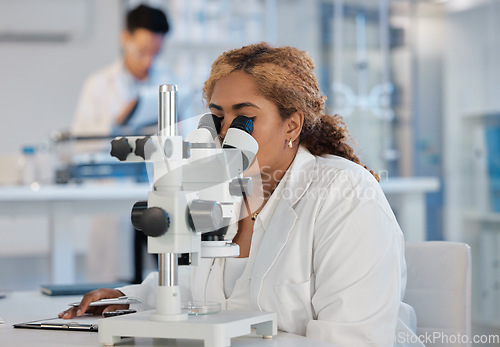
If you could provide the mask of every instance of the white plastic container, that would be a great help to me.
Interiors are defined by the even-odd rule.
[[[19,174],[18,176],[20,185],[32,185],[34,182],[36,185],[38,177],[36,157],[36,148],[33,146],[24,146],[22,149],[22,154],[19,160],[18,166]]]

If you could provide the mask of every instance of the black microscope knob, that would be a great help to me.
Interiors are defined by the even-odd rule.
[[[143,138],[137,139],[136,142],[136,148],[134,153],[138,156],[139,156],[146,160],[149,160],[155,148],[154,144],[150,141],[151,137],[150,136],[146,136]]]
[[[157,207],[152,207],[145,210],[142,214],[141,220],[142,228],[142,232],[146,235],[152,237],[158,237],[163,235],[167,232],[170,225],[170,220],[169,216],[166,211],[161,208]]]
[[[115,157],[119,159],[121,161],[125,161],[128,156],[132,151],[132,148],[128,142],[129,141],[125,138],[123,137],[118,140],[114,139],[111,143],[111,147],[112,146],[110,154]]]
[[[131,214],[131,220],[132,224],[136,230],[141,231],[142,231],[143,226],[142,225],[142,216],[145,210],[147,210],[147,201],[140,201],[136,203],[135,203],[132,209]]]

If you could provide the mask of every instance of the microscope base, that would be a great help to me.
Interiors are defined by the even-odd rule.
[[[152,310],[126,315],[106,318],[99,321],[98,333],[100,343],[109,346],[120,342],[122,337],[140,337],[157,338],[203,340],[205,347],[231,346],[231,338],[250,334],[252,327],[256,328],[256,334],[267,338],[277,334],[277,318],[276,313],[263,312],[257,311],[253,312],[237,311],[222,311],[212,315],[188,316],[188,320],[180,321],[159,322],[151,320],[150,315],[156,311]]]

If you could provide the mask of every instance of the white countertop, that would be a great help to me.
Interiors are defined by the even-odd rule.
[[[416,193],[422,193],[435,192],[439,190],[440,186],[440,180],[436,177],[396,177],[385,180],[381,180],[380,184],[385,194],[393,194]]]
[[[126,199],[147,198],[147,194],[150,190],[150,184],[123,183],[125,184],[82,184],[52,185],[40,186],[39,189],[33,189],[28,186],[6,186],[0,187],[0,201],[35,201],[39,200],[48,201],[56,201],[85,200],[108,199]]]
[[[42,200],[46,201],[50,200],[57,201],[109,199],[127,199],[146,198],[151,188],[149,184],[145,183],[132,183],[94,184],[90,184],[43,185],[36,189],[26,186],[6,186],[0,187],[0,201],[33,201]],[[439,178],[434,177],[397,177],[384,180],[380,183],[383,190],[386,194],[423,193],[439,191],[440,186]]]

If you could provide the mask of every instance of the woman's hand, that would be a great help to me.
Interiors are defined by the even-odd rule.
[[[72,307],[58,314],[58,318],[70,319],[76,316],[80,316],[86,313],[98,314],[100,315],[104,312],[109,312],[121,309],[127,309],[130,305],[119,305],[97,306],[89,306],[90,303],[96,301],[103,299],[108,299],[120,297],[125,295],[121,291],[114,289],[102,288],[90,292],[84,295],[78,307]]]

